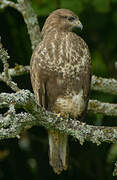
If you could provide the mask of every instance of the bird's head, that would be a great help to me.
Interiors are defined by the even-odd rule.
[[[46,20],[45,25],[44,23],[44,27],[43,29],[51,28],[52,25],[52,28],[56,28],[60,30],[71,31],[72,31],[72,29],[76,27],[76,28],[80,28],[82,31],[83,26],[79,19],[79,18],[76,14],[71,11],[67,9],[58,9],[54,11],[53,11]]]

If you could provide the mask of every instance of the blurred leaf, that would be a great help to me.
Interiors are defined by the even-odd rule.
[[[1,150],[0,148],[0,160],[5,159],[9,154],[9,150],[7,149]]]
[[[57,8],[57,4],[55,0],[50,0],[52,1],[48,0],[42,0],[38,2],[38,1],[33,0],[32,3],[32,5],[36,13],[40,16],[48,16],[51,12]]]
[[[92,3],[95,7],[98,12],[100,12],[104,13],[109,12],[110,8],[110,0],[93,0]]]
[[[114,23],[117,25],[117,12],[114,12],[112,18]]]
[[[110,163],[111,163],[117,159],[117,142],[116,144],[112,144],[109,151],[107,158],[107,162]]]
[[[83,10],[83,4],[82,0],[61,0],[61,8],[66,8],[74,11],[76,14],[82,12]]]
[[[92,2],[89,0],[83,0],[84,3],[87,3],[92,4],[88,2]]]
[[[104,116],[103,114],[96,114],[95,117],[95,121],[94,125],[98,126],[102,125],[102,121]]]
[[[117,3],[117,0],[111,0],[111,2]]]
[[[104,62],[101,54],[97,51],[95,51],[92,56],[93,61],[93,65],[91,66],[93,66],[93,70],[94,74],[98,75],[102,76],[100,75],[105,76],[103,75],[107,72],[107,68]]]

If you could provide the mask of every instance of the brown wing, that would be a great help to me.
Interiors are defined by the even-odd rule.
[[[78,36],[75,34],[70,32],[68,33],[58,33],[56,32],[53,36],[53,33],[48,34],[47,38],[44,38],[44,39],[36,49],[33,54],[31,60],[31,79],[33,88],[36,98],[36,99],[39,103],[45,107],[49,107],[50,110],[57,98],[57,97],[72,94],[74,91],[78,93],[82,87],[85,99],[86,100],[89,91],[90,81],[91,68],[89,51],[87,46],[83,39],[82,39]]]
[[[40,49],[43,49],[43,43],[40,43],[35,50],[32,56],[30,64],[30,71],[31,81],[33,89],[35,96],[35,98],[37,102],[38,103],[44,107],[46,107],[46,97],[45,84],[43,80],[41,78],[41,74],[40,67],[38,62],[40,61],[40,54],[38,53]]]

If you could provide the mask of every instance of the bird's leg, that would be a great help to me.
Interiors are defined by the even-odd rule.
[[[62,117],[67,118],[71,117],[70,116],[70,114],[68,113],[63,113],[59,112],[57,115],[58,118]]]
[[[61,113],[58,113],[57,116],[58,118],[61,117]]]

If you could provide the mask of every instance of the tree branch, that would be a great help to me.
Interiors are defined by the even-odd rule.
[[[25,129],[27,129],[35,125],[39,125],[43,126],[47,128],[53,128],[60,131],[72,136],[80,141],[81,145],[86,140],[90,141],[99,145],[102,142],[111,142],[113,143],[117,141],[117,127],[108,127],[98,126],[88,125],[75,119],[65,118],[59,117],[54,113],[48,112],[35,103],[34,97],[32,93],[29,92],[31,91],[26,90],[22,90],[14,94],[1,93],[0,98],[0,104],[4,106],[1,107],[4,107],[8,106],[12,104],[16,107],[18,108],[23,107],[28,113],[15,114],[9,112],[5,117],[1,115],[0,118],[0,128],[1,126],[0,135],[0,139],[16,137]]]
[[[58,118],[55,114],[49,113],[45,111],[43,111],[43,116],[41,113],[41,117],[40,119],[40,114],[38,110],[38,118],[36,117],[35,119],[35,114],[33,117],[31,114],[27,113],[16,114],[12,119],[12,116],[10,115],[5,116],[7,117],[2,117],[4,116],[0,115],[0,126],[1,127],[0,132],[0,139],[4,139],[9,138],[19,137],[19,136],[25,129],[29,129],[31,127],[35,125],[41,125],[47,128],[53,128],[60,131],[72,136],[76,139],[78,139],[82,145],[85,140],[90,141],[97,144],[98,145],[102,142],[108,142],[115,143],[117,140],[117,127],[110,127],[96,126],[88,125],[84,123],[77,120],[69,119],[63,119],[62,117]],[[48,115],[48,120],[47,117],[47,113]]]
[[[47,129],[49,128],[53,129],[52,128],[60,130],[60,131],[72,136],[80,141],[81,144],[86,140],[99,144],[102,142],[113,142],[113,143],[117,141],[117,127],[110,127],[98,126],[88,125],[75,119],[74,119],[59,117],[54,113],[49,112],[44,109],[40,106],[35,103],[34,97],[32,93],[31,94],[29,90],[21,90],[20,92],[14,93],[8,94],[10,93],[1,93],[0,96],[0,106],[1,108],[11,106],[9,105],[14,105],[15,108],[23,108],[27,111],[26,115],[25,113],[17,114],[19,115],[15,114],[9,112],[5,118],[1,114],[0,123],[0,127],[2,127],[0,138],[7,138],[16,137],[16,135],[20,134],[25,128],[29,128],[34,125],[39,125],[43,126]],[[7,133],[6,135],[6,129],[5,132],[5,136],[2,130],[7,128],[8,126]],[[106,113],[105,114],[110,111],[104,110],[106,111],[102,113]],[[89,105],[89,111],[91,106],[92,105]],[[108,110],[108,106],[105,106],[105,110],[107,107]],[[95,103],[92,100],[91,103]],[[16,128],[17,132],[14,130]]]
[[[21,132],[22,132],[26,129],[30,128],[34,125],[38,124],[36,119],[31,115],[28,113],[22,113],[20,114],[8,114],[8,115],[4,117],[4,116],[0,114],[0,139],[5,139],[18,137],[19,139]],[[27,124],[28,122],[28,126]]]
[[[112,94],[117,95],[117,80],[113,79],[109,79],[100,77],[93,76],[92,79],[91,89],[93,90],[97,90],[105,93],[109,93]]]
[[[0,72],[0,80],[4,82],[9,86],[10,86],[13,91],[17,91],[21,90],[18,88],[17,84],[13,82],[9,73],[9,69],[8,71],[9,67],[9,65],[7,61],[10,57],[9,57],[7,52],[3,47],[2,49],[2,45],[0,41],[0,60],[2,60],[3,64],[3,72],[5,72],[1,74]]]
[[[113,176],[117,176],[117,160],[115,163],[115,167],[113,172]]]
[[[117,104],[108,103],[97,101],[99,100],[89,100],[88,106],[88,110],[96,114],[99,113],[109,116],[117,116]]]
[[[17,65],[13,68],[9,68],[8,71],[9,75],[12,77],[18,76],[26,74],[28,74],[30,70],[30,66]],[[4,77],[4,72],[2,74]]]

